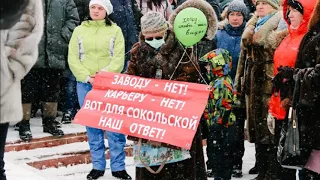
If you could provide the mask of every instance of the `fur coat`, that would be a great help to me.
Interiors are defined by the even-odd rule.
[[[301,42],[297,59],[295,66],[296,70],[296,74],[295,77],[297,82],[300,82],[299,90],[298,90],[296,95],[297,99],[297,113],[298,121],[300,124],[300,140],[303,153],[308,159],[308,155],[312,149],[320,150],[320,83],[320,0],[318,0],[317,4],[312,17],[309,24],[309,29],[307,33]]]
[[[273,143],[273,138],[271,133],[269,132],[266,119],[268,112],[268,105],[272,92],[272,79],[274,75],[273,64],[274,47],[268,41],[270,34],[271,34],[278,29],[279,23],[282,18],[282,12],[277,12],[256,32],[254,32],[258,19],[256,15],[249,20],[242,36],[241,45],[241,51],[235,81],[235,87],[241,98],[242,104],[246,103],[248,126],[248,136],[250,142],[266,144]]]
[[[136,43],[131,51],[131,59],[129,63],[127,73],[129,74],[147,78],[155,78],[157,70],[161,70],[162,74],[161,79],[182,81],[189,82],[199,82],[200,70],[196,57],[194,48],[185,49],[188,55],[183,56],[184,52],[184,48],[177,40],[173,31],[169,29],[165,40],[165,44],[157,51],[146,43],[143,36],[141,34],[139,43]],[[144,168],[136,168],[136,180],[147,180],[151,179],[156,180],[168,179],[201,180],[207,180],[203,153],[201,131],[199,126],[192,143],[190,151],[191,158],[186,160],[174,163],[168,164],[164,167],[160,174],[155,175],[150,173]],[[208,3],[203,0],[188,0],[177,8],[169,19],[172,25],[178,13],[182,10],[189,7],[194,7],[200,9],[206,15],[208,22],[207,39],[212,40],[215,36],[217,24],[217,19],[213,9]]]
[[[30,0],[28,5],[25,10],[20,19],[11,29],[5,30],[1,30],[1,99],[1,110],[0,123],[20,121],[22,118],[22,111],[21,92],[20,81],[29,71],[36,61],[38,56],[38,44],[41,38],[44,24],[43,19],[42,1],[36,0]]]

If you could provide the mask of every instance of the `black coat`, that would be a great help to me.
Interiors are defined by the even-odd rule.
[[[89,17],[89,6],[90,0],[74,0],[74,2],[76,5],[78,11],[80,22],[84,21],[85,19]]]
[[[45,20],[45,26],[43,35],[39,45],[39,55],[38,60],[34,67],[35,68],[43,68],[62,69],[66,69],[67,65],[68,45],[72,35],[73,31],[79,24],[79,18],[76,6],[73,0],[42,0]]]
[[[127,67],[127,62],[128,62],[130,58],[130,54],[129,52],[134,44],[139,41],[139,36],[138,25],[137,25],[134,13],[134,9],[133,1],[131,0],[111,0],[113,7],[114,12],[109,16],[112,21],[114,22],[121,28],[125,41],[126,62],[123,71],[125,71]]]
[[[314,24],[310,22],[309,30],[301,42],[295,68],[298,69],[298,73],[296,74],[296,78],[300,80],[300,85],[298,97],[297,107],[297,111],[298,121],[300,124],[300,136],[301,146],[307,158],[311,150],[314,149],[320,150],[320,2],[317,7],[318,13],[313,14],[313,20]]]

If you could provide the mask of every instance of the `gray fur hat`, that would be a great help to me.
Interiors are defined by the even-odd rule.
[[[244,0],[232,0],[234,1],[230,2],[227,8],[228,8],[227,11],[227,19],[229,15],[232,12],[240,12],[244,17],[245,19],[247,16],[247,8],[244,2],[242,1]]]

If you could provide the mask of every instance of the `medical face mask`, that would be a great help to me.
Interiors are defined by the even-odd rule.
[[[165,43],[164,38],[154,38],[151,40],[146,39],[145,42],[151,46],[152,47],[156,49],[158,49]]]

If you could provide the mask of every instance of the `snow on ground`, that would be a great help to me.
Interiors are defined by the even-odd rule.
[[[47,133],[43,133],[42,123],[42,119],[40,118],[32,118],[30,121],[30,127],[32,132],[33,138],[39,138],[49,136],[51,135]],[[67,134],[82,132],[85,132],[86,130],[84,126],[82,126],[75,124],[64,124],[62,125],[62,129],[66,135]],[[20,140],[19,136],[18,131],[14,131],[13,125],[10,125],[8,132],[7,142],[14,142]],[[61,117],[58,117],[57,120],[61,121]]]
[[[92,168],[92,164],[83,164],[72,166],[56,168],[50,168],[43,170],[39,170],[27,165],[26,163],[34,161],[60,157],[59,154],[78,151],[84,151],[89,149],[87,142],[80,142],[48,148],[42,148],[31,150],[27,150],[16,152],[9,152],[5,154],[6,167],[5,167],[8,180],[76,180],[86,180],[86,176]],[[253,144],[246,142],[245,145],[246,149],[244,157],[243,171],[244,177],[240,180],[248,180],[253,178],[256,176],[248,175],[248,170],[254,166],[255,158],[255,149]],[[31,128],[34,138],[38,138],[45,137],[50,135],[42,132],[41,118],[33,118],[31,121]],[[73,133],[85,132],[85,127],[75,124],[70,124],[66,125],[62,125],[62,128],[66,134]],[[132,157],[127,157],[126,162],[126,168],[129,174],[133,177],[135,177],[135,171],[134,162]],[[7,142],[14,142],[19,140],[18,132],[13,130],[11,125],[8,134]],[[101,180],[116,180],[111,175],[109,159],[107,162],[107,169],[104,176]],[[132,144],[129,140],[127,144]],[[209,178],[209,180],[213,180],[213,178]]]
[[[79,165],[71,167],[65,167],[57,169],[56,168],[52,168],[46,169],[41,171],[40,175],[47,178],[52,177],[50,180],[75,180],[73,179],[81,180],[85,180],[86,176],[89,172],[91,170],[92,166],[91,164],[88,164],[84,165]],[[248,180],[252,179],[256,176],[254,175],[249,175],[248,173],[249,169],[253,167],[255,162],[255,153],[254,144],[246,143],[245,142],[246,150],[244,157],[243,174],[244,174],[243,178],[232,178],[235,180]],[[134,162],[132,157],[130,157],[126,159],[126,169],[131,176],[135,178],[135,171]],[[110,167],[109,159],[107,162],[107,169],[104,176],[101,180],[116,180],[116,178],[113,178],[111,174]],[[208,178],[208,180],[213,180],[213,178]]]
[[[45,153],[45,148],[41,148],[43,149],[6,153],[5,161],[7,162],[6,167],[8,180],[43,180],[45,179],[50,180],[75,180],[73,179],[81,180],[85,180],[87,175],[92,168],[92,164],[83,164],[74,166],[55,168],[50,168],[43,170],[38,170],[27,165],[25,163],[29,161],[38,153],[43,152]],[[245,144],[246,148],[244,159],[243,171],[244,177],[240,180],[248,180],[254,178],[254,176],[248,174],[249,169],[253,167],[255,159],[254,145],[246,142]],[[133,177],[135,177],[135,169],[133,159],[131,156],[126,159],[126,168],[129,174]],[[70,151],[74,148],[76,149],[82,146],[86,146],[78,144],[73,147],[65,145],[60,147],[53,147],[57,149],[51,151],[51,148],[47,149],[52,152],[57,151],[63,151],[61,150]],[[110,169],[110,162],[111,161],[107,160],[107,168],[106,172],[104,176],[101,180],[117,180],[112,177]],[[21,159],[21,157],[30,157],[30,159]],[[213,178],[209,178],[209,180],[213,180]],[[27,179],[24,177],[28,177]]]

